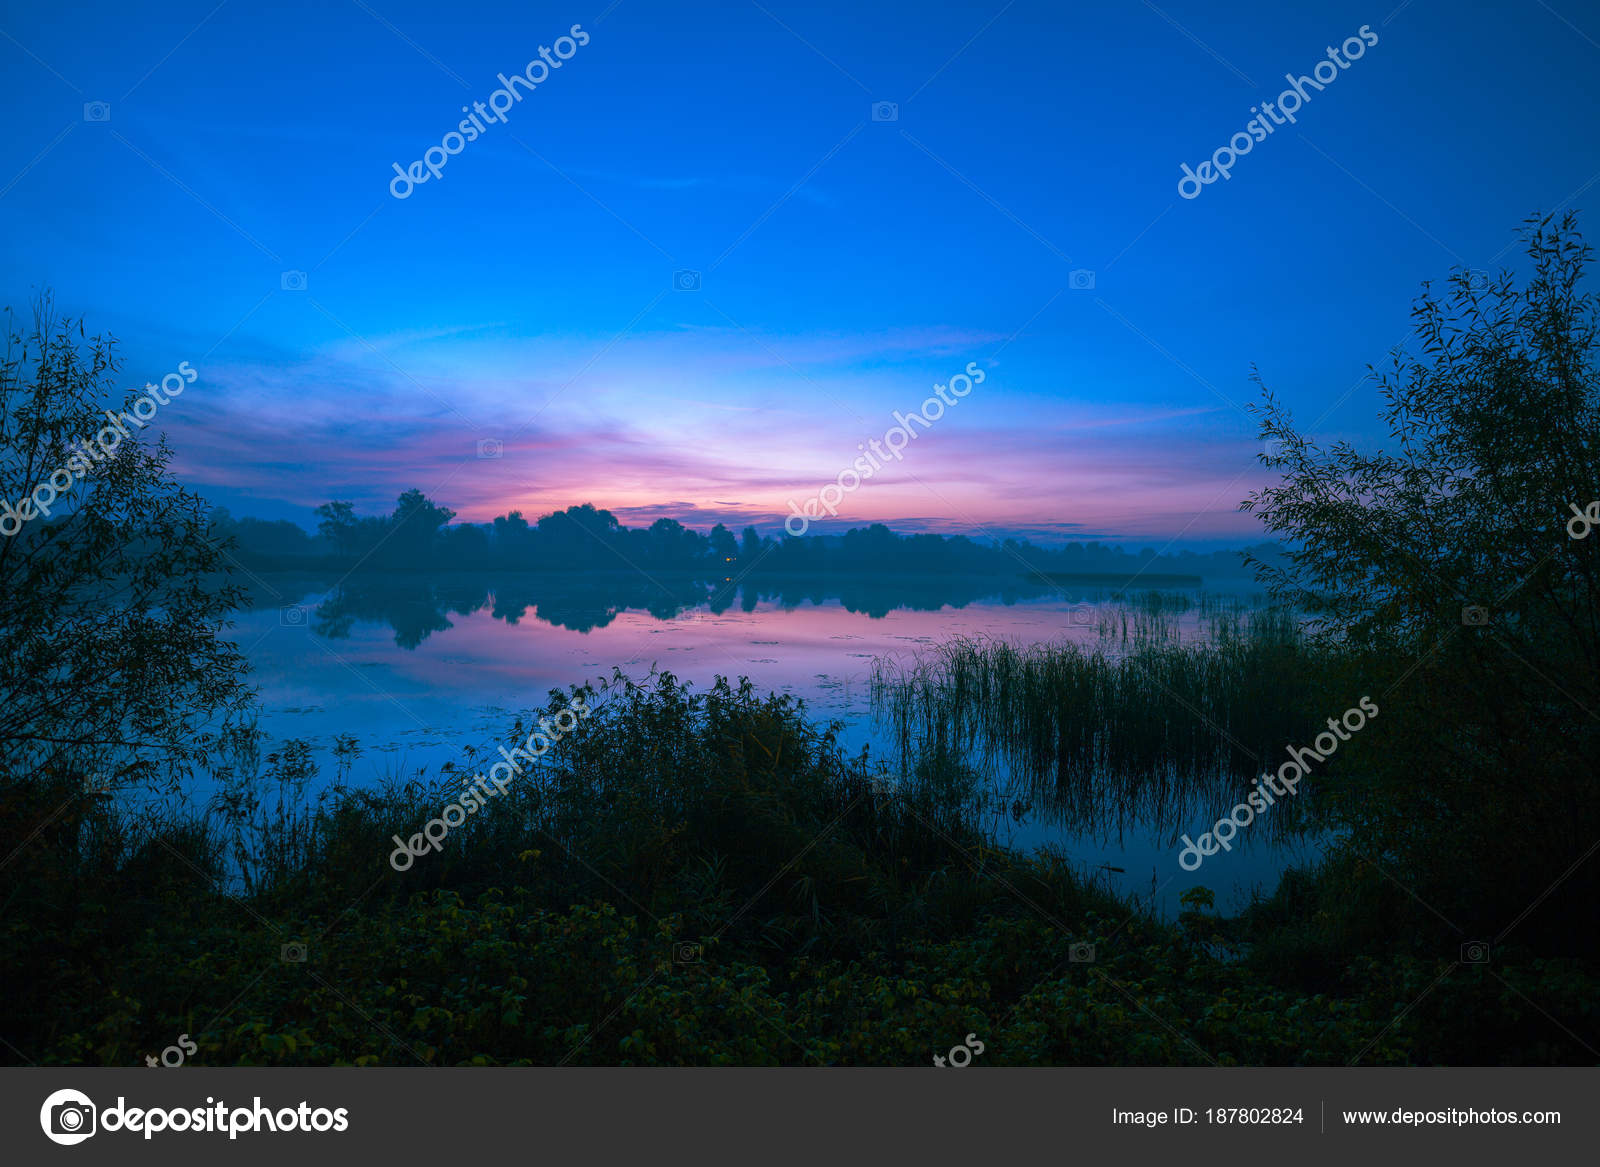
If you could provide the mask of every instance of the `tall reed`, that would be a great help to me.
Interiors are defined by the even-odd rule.
[[[1020,646],[1000,640],[960,639],[937,647],[903,668],[886,659],[875,661],[870,684],[872,711],[906,766],[929,752],[966,757],[987,774],[1042,799],[1055,818],[1080,828],[1178,822],[1203,807],[1228,805],[1265,763],[1307,732],[1313,667],[1292,613],[1280,608],[1247,609],[1240,605],[1204,604],[1187,641],[1179,618],[1189,606],[1157,599],[1102,610],[1098,644],[1091,649],[1069,642]]]

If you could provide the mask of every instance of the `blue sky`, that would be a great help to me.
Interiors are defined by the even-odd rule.
[[[191,361],[201,380],[160,414],[185,481],[237,512],[307,521],[315,503],[340,496],[377,511],[415,484],[472,520],[593,500],[636,524],[658,516],[775,528],[789,498],[808,498],[970,360],[987,379],[839,507],[838,524],[1235,545],[1256,535],[1236,502],[1264,479],[1250,417],[1252,364],[1319,439],[1379,443],[1376,390],[1361,375],[1406,335],[1411,298],[1454,266],[1519,268],[1514,229],[1530,211],[1586,206],[1600,178],[1600,12],[1575,2],[1147,3],[687,3],[547,4],[473,10],[381,0],[260,5],[209,2],[0,8],[0,80],[11,128],[0,148],[0,290],[13,306],[49,285],[63,309],[122,339],[129,387]],[[1179,164],[1204,162],[1278,93],[1366,25],[1379,41],[1193,201],[1178,197]],[[590,40],[404,201],[387,185],[490,94],[577,24]],[[677,271],[699,272],[698,291],[673,290]],[[872,120],[875,102],[896,103],[897,120]],[[284,289],[284,271],[306,271],[305,290]],[[109,120],[85,120],[91,102],[107,102]]]

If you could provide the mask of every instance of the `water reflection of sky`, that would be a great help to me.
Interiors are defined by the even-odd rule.
[[[1090,613],[1082,598],[1057,594],[985,599],[933,611],[893,610],[880,617],[850,611],[836,599],[787,605],[760,599],[752,610],[692,608],[666,619],[638,610],[620,610],[603,625],[579,632],[541,620],[537,604],[513,624],[469,600],[439,619],[432,609],[415,617],[434,629],[412,648],[399,647],[395,627],[381,617],[340,620],[337,637],[322,634],[316,608],[323,594],[301,598],[305,619],[271,606],[240,614],[233,634],[251,661],[262,708],[262,726],[273,741],[298,737],[313,743],[328,775],[334,769],[328,751],[337,735],[354,735],[364,751],[351,776],[356,783],[437,770],[445,761],[463,762],[463,747],[500,745],[513,718],[543,703],[548,691],[610,676],[615,667],[638,679],[654,665],[702,687],[718,676],[749,677],[758,689],[791,693],[805,700],[814,715],[843,722],[842,741],[851,752],[879,747],[868,709],[868,680],[875,657],[904,661],[954,637],[1005,639],[1020,644],[1067,639],[1094,646],[1105,600]],[[1265,829],[1243,832],[1232,853],[1209,857],[1200,873],[1183,873],[1166,838],[1139,831],[1096,838],[1026,818],[1019,824],[1002,815],[995,819],[1004,837],[1021,846],[1056,845],[1081,864],[1124,868],[1101,876],[1121,888],[1154,897],[1169,915],[1185,888],[1203,883],[1219,893],[1219,905],[1236,904],[1256,884],[1268,890],[1295,849],[1267,844]],[[1190,612],[1181,622],[1193,631],[1197,618]],[[1189,834],[1196,836],[1210,825],[1196,821]],[[573,601],[561,599],[564,616]]]

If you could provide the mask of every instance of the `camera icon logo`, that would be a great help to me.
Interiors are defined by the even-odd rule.
[[[684,292],[697,292],[701,290],[702,282],[701,272],[685,269],[674,272],[673,287],[675,291]]]
[[[109,103],[100,101],[84,103],[83,112],[83,121],[88,122],[107,122],[111,120],[111,107]]]
[[[1460,951],[1460,962],[1464,964],[1488,964],[1490,957],[1490,946],[1488,942],[1480,941],[1473,941],[1462,944]]]
[[[1481,605],[1465,605],[1461,610],[1461,622],[1463,626],[1488,626],[1490,614],[1488,607]]]
[[[871,120],[875,122],[895,122],[899,120],[899,107],[897,103],[882,101],[871,104]]]
[[[280,624],[287,627],[304,627],[307,622],[307,608],[297,605],[288,605],[280,608]]]
[[[701,963],[702,949],[701,944],[690,942],[675,942],[673,946],[673,964],[684,965],[697,964]]]
[[[307,290],[307,273],[299,270],[290,270],[282,273],[280,279],[281,290],[292,292],[303,292]]]
[[[1087,269],[1074,269],[1069,274],[1069,286],[1074,290],[1093,290],[1096,286],[1096,271]]]
[[[1469,269],[1463,273],[1469,290],[1476,291],[1485,291],[1489,286],[1489,275],[1487,271],[1476,269]]]
[[[73,1089],[61,1089],[50,1094],[41,1108],[40,1117],[41,1127],[48,1138],[59,1145],[77,1145],[97,1132],[97,1108],[87,1095]]]
[[[1069,962],[1074,963],[1094,963],[1096,958],[1095,946],[1088,942],[1075,942],[1069,948]]]
[[[280,962],[285,963],[306,963],[308,952],[306,944],[302,942],[290,942],[280,946]]]
[[[1072,607],[1069,614],[1069,624],[1076,626],[1093,626],[1095,622],[1095,609],[1093,605],[1087,604],[1077,604]]]
[[[481,460],[499,459],[503,457],[503,440],[490,438],[477,440],[477,458]]]

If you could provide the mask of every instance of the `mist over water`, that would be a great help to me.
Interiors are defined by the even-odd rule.
[[[721,675],[801,698],[815,716],[840,723],[843,748],[898,765],[893,735],[871,709],[873,664],[889,675],[910,671],[951,641],[1004,642],[1019,647],[1066,642],[1115,656],[1140,635],[1158,633],[1180,643],[1197,643],[1210,635],[1195,592],[1179,593],[1152,612],[1147,592],[1124,599],[1103,589],[1056,588],[1025,580],[911,578],[889,582],[817,577],[734,583],[709,588],[688,581],[623,579],[612,575],[371,576],[353,582],[274,576],[257,583],[251,609],[238,614],[232,636],[250,660],[269,744],[305,739],[330,775],[332,745],[341,734],[355,737],[363,751],[348,779],[355,785],[472,765],[463,747],[494,755],[515,717],[543,704],[549,691],[608,678],[615,668],[637,678],[657,667],[704,687]],[[1004,768],[985,767],[986,815],[998,839],[1026,848],[1055,847],[1111,887],[1148,897],[1156,910],[1171,916],[1184,889],[1210,886],[1223,902],[1242,903],[1254,887],[1269,891],[1283,867],[1315,856],[1316,847],[1261,824],[1192,874],[1178,866],[1176,835],[1207,831],[1233,788],[1219,773],[1215,785],[1163,782],[1161,796],[1131,808],[1110,795],[1093,807]],[[1241,580],[1237,592],[1211,600],[1236,611],[1251,601]]]

